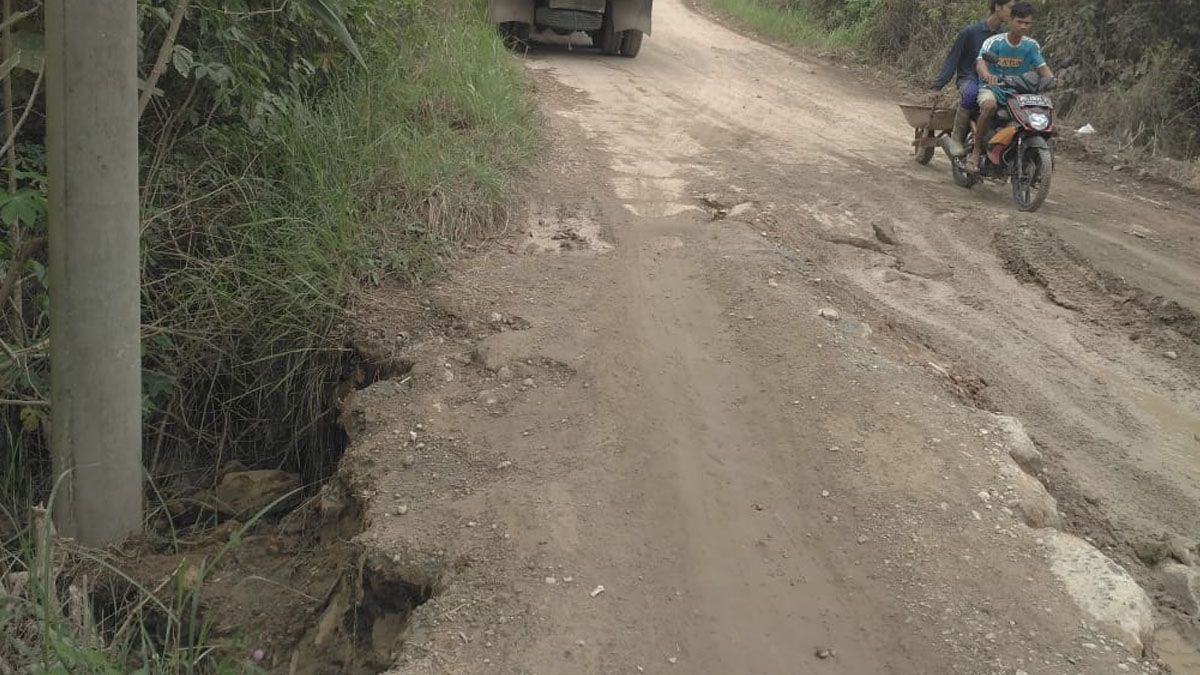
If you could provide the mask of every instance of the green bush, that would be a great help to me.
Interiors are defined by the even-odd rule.
[[[395,276],[417,282],[437,274],[456,242],[481,235],[503,220],[513,177],[537,148],[526,77],[505,52],[473,1],[357,0],[342,3],[368,65],[359,68],[311,15],[289,2],[287,15],[252,12],[233,3],[189,13],[178,43],[191,54],[165,76],[143,124],[143,335],[146,462],[155,478],[190,478],[234,457],[255,465],[290,466],[314,478],[324,473],[340,438],[333,425],[334,389],[349,362],[345,309],[360,285]],[[21,325],[0,328],[0,398],[32,402],[0,408],[0,459],[8,484],[1,486],[10,509],[47,494],[46,409],[36,404],[47,396],[46,302],[41,256],[28,263]],[[170,5],[143,0],[144,61],[153,61]],[[23,138],[23,157],[39,158],[40,138]],[[45,231],[40,215],[25,225],[27,239]],[[31,159],[21,167],[32,175],[41,168]],[[0,272],[13,253],[0,248]]]

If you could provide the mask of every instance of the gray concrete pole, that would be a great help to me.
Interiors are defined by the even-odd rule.
[[[49,186],[49,263],[51,306],[51,340],[52,448],[56,478],[62,478],[53,511],[59,532],[89,545],[109,545],[143,529],[141,437],[139,232],[136,49],[136,0],[48,0],[45,8],[47,73],[47,155]]]

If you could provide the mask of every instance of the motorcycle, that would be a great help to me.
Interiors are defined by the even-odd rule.
[[[985,151],[980,159],[978,174],[967,171],[968,149],[973,147],[975,130],[969,131],[964,148],[948,137],[943,139],[942,146],[950,162],[953,181],[960,186],[969,189],[985,178],[999,183],[1011,182],[1013,200],[1019,211],[1034,212],[1041,206],[1049,194],[1055,159],[1055,116],[1053,102],[1046,92],[1056,87],[1055,77],[1043,78],[1031,71],[1019,76],[1006,76],[998,84],[1006,90],[1006,104],[997,110],[990,129],[986,130]],[[994,61],[994,55],[984,54],[985,60]]]

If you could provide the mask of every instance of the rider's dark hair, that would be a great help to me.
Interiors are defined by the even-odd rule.
[[[1034,6],[1028,2],[1021,1],[1016,3],[1011,10],[1011,15],[1016,18],[1031,18],[1034,14]]]
[[[1009,4],[1013,0],[989,0],[989,13],[995,13],[999,7]]]

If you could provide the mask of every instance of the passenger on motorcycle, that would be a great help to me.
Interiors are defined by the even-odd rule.
[[[987,39],[980,50],[976,64],[976,69],[980,79],[986,85],[980,87],[977,100],[980,110],[972,152],[966,168],[973,173],[979,171],[979,160],[982,154],[987,134],[999,106],[1005,104],[1007,92],[1000,84],[1001,79],[1008,76],[1020,76],[1035,69],[1041,78],[1049,78],[1054,75],[1042,56],[1040,45],[1027,35],[1032,31],[1034,9],[1028,2],[1020,1],[1012,6],[1008,33],[996,35]],[[995,63],[990,63],[982,57],[986,52],[995,57]]]
[[[960,102],[956,113],[952,137],[960,146],[964,141],[973,113],[977,108],[978,86],[978,75],[976,69],[976,60],[985,41],[1000,32],[1001,25],[1009,19],[1011,7],[1015,0],[989,0],[989,14],[986,18],[963,27],[949,51],[942,67],[931,87],[932,91],[941,91],[954,77],[960,94]]]

